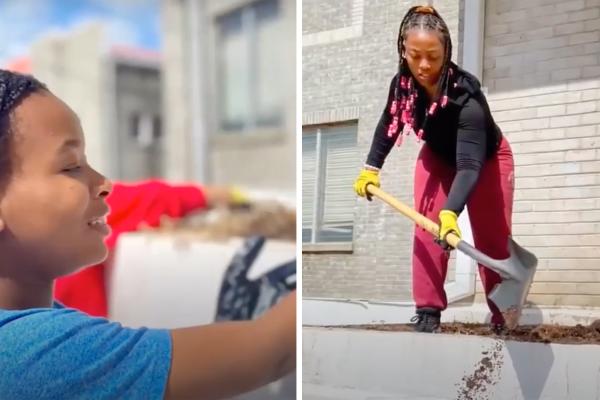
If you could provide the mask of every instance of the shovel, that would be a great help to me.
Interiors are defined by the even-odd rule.
[[[488,297],[499,309],[504,317],[507,329],[514,329],[517,325],[537,267],[537,259],[535,255],[520,246],[509,235],[507,245],[510,255],[507,259],[500,260],[492,258],[481,252],[451,232],[446,236],[445,241],[454,248],[459,250],[481,264],[498,273],[503,281],[495,286]],[[379,198],[411,219],[419,226],[429,232],[437,238],[439,234],[439,228],[437,224],[401,202],[374,185],[370,184],[366,189],[370,194]]]

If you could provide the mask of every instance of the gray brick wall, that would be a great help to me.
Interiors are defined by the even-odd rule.
[[[352,5],[354,0],[323,1],[315,0],[302,0],[303,11],[302,20],[302,29],[303,33],[312,33],[319,32],[346,27],[352,25]]]
[[[334,111],[350,107],[359,107],[358,142],[360,158],[355,161],[357,174],[365,159],[375,126],[384,106],[390,81],[397,69],[396,39],[400,21],[408,8],[422,2],[382,0],[364,1],[362,32],[360,36],[318,45],[304,46],[302,55],[303,73],[303,121],[309,121],[314,114]],[[357,198],[356,206],[354,247],[352,254],[331,254],[315,253],[303,255],[303,295],[311,297],[334,297],[377,300],[410,300],[411,275],[410,271],[413,227],[406,218],[377,201],[371,203]],[[382,176],[382,187],[391,194],[412,205],[412,173],[419,145],[411,138],[399,149],[394,149],[388,158]],[[315,34],[314,27],[328,27],[326,23],[320,22],[319,9],[330,10],[343,4],[337,1],[303,2],[304,21],[310,17],[309,34]],[[436,6],[449,25],[456,48],[458,42],[460,0],[435,2]]]
[[[600,31],[600,0],[524,2],[512,0],[487,1],[484,82],[489,90],[488,98],[496,120],[510,141],[515,154],[516,176],[515,208],[513,217],[514,233],[519,242],[534,252],[540,260],[539,271],[530,293],[530,300],[541,304],[560,305],[600,305]]]
[[[529,298],[536,303],[554,305],[600,305],[600,39],[600,0],[539,1],[487,0],[486,5],[484,63],[483,81],[494,116],[511,143],[515,156],[516,189],[513,220],[515,239],[538,255],[541,264]],[[312,113],[341,107],[358,106],[360,111],[358,144],[361,154],[366,154],[374,128],[384,103],[388,83],[396,68],[395,43],[399,20],[411,2],[381,1],[365,2],[363,33],[361,37],[320,46],[308,46],[303,49],[303,102],[305,118]],[[410,260],[412,225],[382,204],[357,200],[354,250],[352,254],[303,254],[303,290],[305,296],[349,298],[367,298],[373,300],[410,300]],[[409,139],[400,150],[393,150],[382,174],[383,188],[407,202],[412,203],[412,171],[418,145]],[[461,14],[465,3],[457,1],[435,1],[435,5],[448,22],[453,33],[462,30]],[[461,50],[455,35],[452,40],[459,55]],[[358,159],[356,167],[358,172],[363,159]],[[479,283],[477,301],[482,300]]]

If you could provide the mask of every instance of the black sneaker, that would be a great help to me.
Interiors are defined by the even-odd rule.
[[[414,330],[417,332],[435,333],[440,331],[440,324],[441,312],[439,309],[431,308],[419,308],[416,310],[416,314],[410,321],[415,323]]]

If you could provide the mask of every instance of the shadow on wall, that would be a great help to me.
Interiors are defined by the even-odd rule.
[[[545,386],[554,362],[554,356],[551,345],[543,344],[537,344],[508,341],[505,345],[518,380],[522,393],[523,399],[539,399]],[[535,325],[543,323],[543,317],[541,309],[535,304],[527,303],[527,309],[526,324],[531,324]],[[531,368],[531,361],[534,354],[538,368]]]
[[[554,362],[554,354],[550,345],[545,344],[505,341],[505,346],[508,353],[522,392],[523,399],[539,399],[546,384]],[[531,363],[532,357],[535,357],[537,368],[531,368]]]

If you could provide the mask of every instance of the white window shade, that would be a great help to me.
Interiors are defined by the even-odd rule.
[[[356,141],[356,127],[343,126],[329,129],[322,139],[324,156],[326,156],[323,191],[323,215],[320,230],[324,240],[331,241],[347,241],[352,239],[353,211],[356,197],[351,186],[356,175],[356,162],[357,158]]]
[[[251,131],[258,128],[278,126],[282,120],[283,106],[282,108],[283,88],[281,74],[282,19],[278,0],[260,0],[248,4],[225,15],[217,18],[218,32],[217,55],[218,59],[217,75],[218,81],[219,115],[221,130],[227,132],[238,132]]]
[[[303,242],[315,243],[330,242],[347,242],[352,241],[353,232],[354,206],[356,197],[351,186],[356,175],[357,153],[356,144],[357,128],[356,123],[333,126],[326,126],[305,128],[303,132],[302,163],[302,214]]]
[[[257,3],[256,14],[256,58],[258,70],[256,74],[256,97],[255,101],[256,113],[259,125],[269,125],[277,123],[282,112],[281,107],[281,74],[282,68],[280,56],[281,48],[281,20],[278,16],[278,6],[276,1],[271,0]]]
[[[248,39],[244,32],[243,12],[235,12],[223,17],[219,20],[221,39],[221,49],[220,66],[222,94],[221,99],[221,106],[222,122],[224,126],[232,128],[242,128],[244,121],[249,119],[249,113],[247,97],[250,90],[250,82],[249,75],[245,60],[247,59],[248,47]]]

